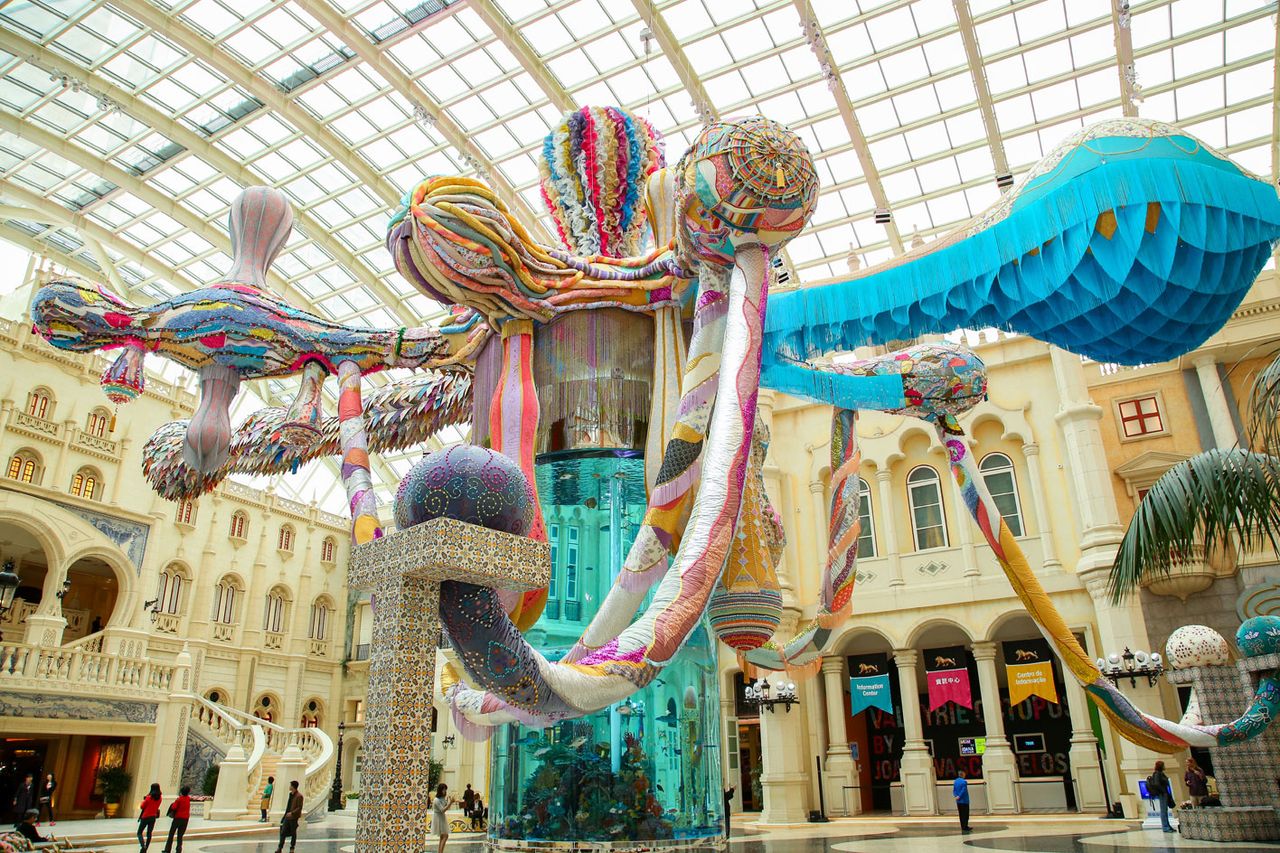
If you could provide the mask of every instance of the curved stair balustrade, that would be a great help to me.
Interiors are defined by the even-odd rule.
[[[284,753],[291,747],[296,747],[307,762],[300,788],[304,799],[304,814],[309,816],[323,810],[328,798],[336,762],[335,746],[331,738],[319,728],[288,728],[245,712],[194,696],[190,698],[197,707],[196,719],[207,727],[219,745],[240,745],[248,757],[248,777],[245,789],[246,815],[257,816],[261,797],[268,775],[274,775]],[[224,733],[237,739],[233,741],[224,738]]]

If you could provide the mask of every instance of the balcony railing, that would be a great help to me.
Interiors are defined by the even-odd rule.
[[[235,638],[236,625],[227,623],[215,622],[213,626],[212,636],[215,641],[226,643],[233,643]]]
[[[180,618],[177,614],[167,613],[155,613],[153,623],[157,632],[166,634],[175,635],[179,632]]]
[[[267,650],[278,651],[282,649],[284,644],[284,634],[278,632],[266,631],[264,635],[264,648]]]
[[[369,659],[370,653],[370,644],[359,644],[353,647],[352,661],[364,661]]]
[[[308,640],[308,654],[312,657],[326,658],[330,657],[330,641],[323,639],[315,639],[313,638]]]
[[[35,416],[23,411],[15,411],[13,425],[44,436],[57,439],[61,430],[59,424],[41,417]]]
[[[114,457],[118,456],[119,450],[119,441],[95,435],[81,431],[77,431],[73,442],[80,447],[102,454]]]
[[[0,647],[0,685],[49,689],[82,690],[95,692],[122,693],[130,695],[168,695],[175,667],[147,660],[131,659],[78,647],[64,648],[44,648],[23,644],[2,643]]]

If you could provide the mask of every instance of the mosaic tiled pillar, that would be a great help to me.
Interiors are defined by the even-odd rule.
[[[364,763],[356,833],[356,853],[420,853],[425,847],[430,822],[433,793],[428,786],[431,751],[431,721],[435,656],[440,634],[439,583],[445,579],[516,590],[544,587],[550,578],[549,547],[544,543],[448,519],[436,519],[353,548],[349,584],[373,594],[373,625],[363,749]]]
[[[1280,789],[1276,768],[1280,766],[1280,732],[1273,726],[1261,735],[1246,742],[1209,749],[1222,808],[1179,809],[1179,817],[1183,835],[1190,838],[1214,841],[1280,841]],[[1167,677],[1173,684],[1194,686],[1204,722],[1208,724],[1228,722],[1238,717],[1241,709],[1252,698],[1258,673],[1280,668],[1280,654],[1240,660],[1233,666],[1195,667],[1171,671]]]

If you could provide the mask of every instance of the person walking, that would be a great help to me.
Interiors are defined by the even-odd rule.
[[[1165,772],[1165,762],[1156,760],[1153,772],[1147,779],[1148,790],[1150,797],[1157,799],[1159,804],[1161,822],[1163,831],[1167,833],[1175,832],[1169,821],[1169,801],[1172,795],[1170,779]]]
[[[146,853],[151,842],[155,824],[159,816],[162,797],[161,789],[159,783],[152,783],[149,792],[140,804],[137,836],[140,847],[140,853]]]
[[[724,813],[725,831],[726,841],[730,836],[730,824],[732,804],[734,798],[736,794],[736,786],[730,786],[723,789]]]
[[[956,802],[960,825],[962,833],[967,833],[972,831],[969,825],[970,801],[968,784],[965,771],[959,770],[953,785],[953,796]]]
[[[1202,799],[1208,795],[1207,777],[1204,771],[1198,764],[1194,758],[1188,758],[1187,768],[1184,774],[1184,782],[1188,790],[1192,806],[1196,808],[1200,808]]]
[[[274,786],[274,776],[269,776],[265,787],[262,794],[260,805],[260,823],[266,823],[268,820],[268,812],[273,794]]]
[[[50,772],[46,774],[43,784],[40,789],[38,799],[39,817],[36,825],[47,810],[51,827],[57,823],[52,803],[57,784],[54,774]]]
[[[18,822],[24,821],[28,810],[37,809],[38,815],[37,792],[33,774],[28,773],[16,791],[11,805],[13,814]]]
[[[298,827],[302,816],[303,802],[297,781],[291,781],[286,810],[282,819],[279,844],[274,853],[282,853],[286,837],[290,840],[290,851],[296,849]]]
[[[447,797],[448,785],[440,782],[436,790],[436,796],[432,804],[432,832],[439,836],[438,853],[444,853],[445,846],[449,835],[449,824],[447,816],[447,809],[456,802]]]
[[[180,795],[170,806],[167,813],[171,820],[169,831],[163,853],[182,853],[184,835],[189,823],[191,803],[190,792],[190,786],[183,785],[180,791]],[[176,834],[176,852],[173,848]]]

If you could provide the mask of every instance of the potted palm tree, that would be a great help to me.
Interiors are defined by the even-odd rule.
[[[1169,577],[1193,555],[1215,551],[1253,551],[1268,545],[1280,551],[1280,361],[1278,355],[1253,378],[1246,409],[1248,447],[1213,448],[1174,465],[1155,482],[1138,506],[1123,539],[1109,579],[1111,599],[1117,604],[1142,585]]]
[[[104,813],[107,818],[114,818],[118,815],[120,802],[129,790],[132,784],[132,776],[122,767],[116,767],[100,768],[97,773],[97,778],[102,788],[104,803]]]

